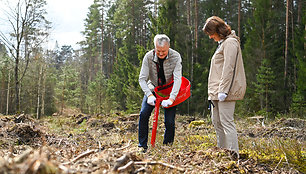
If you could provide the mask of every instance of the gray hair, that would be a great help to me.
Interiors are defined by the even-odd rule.
[[[165,43],[168,43],[169,47],[170,45],[170,40],[168,36],[164,34],[157,34],[154,38],[154,45],[156,49],[156,44],[158,44],[158,45],[163,47]]]

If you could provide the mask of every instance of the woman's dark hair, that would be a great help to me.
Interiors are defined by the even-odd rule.
[[[225,23],[222,19],[216,16],[213,16],[207,19],[205,24],[202,30],[207,34],[210,35],[212,35],[216,33],[220,36],[221,39],[227,38],[226,37],[231,34],[231,27]]]

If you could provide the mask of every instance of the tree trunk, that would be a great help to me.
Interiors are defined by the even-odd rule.
[[[195,23],[194,21],[195,29],[195,34],[194,32],[195,38],[195,49],[194,53],[195,61],[198,62],[197,60],[197,56],[198,42],[198,3],[197,1],[199,0],[194,0],[195,8]],[[192,65],[193,67],[193,63],[192,61]]]
[[[190,29],[190,34],[188,35],[186,35],[186,40],[190,40],[191,45],[186,44],[187,50],[186,49],[187,54],[188,55],[186,56],[191,58],[191,61],[188,61],[187,66],[188,64],[188,68],[189,74],[191,77],[192,68],[191,70],[192,54],[193,54],[192,51],[193,51],[192,42],[193,37],[192,34],[193,31],[191,21],[191,3],[190,1],[192,0],[188,0],[186,1],[187,15],[187,25]],[[188,100],[188,114],[189,112],[190,100]],[[191,52],[191,57],[190,55]]]
[[[297,14],[298,12],[297,17],[297,23],[300,24],[301,22],[301,18],[302,4],[303,4],[302,1],[304,0],[298,0],[297,5],[298,3],[298,10]]]
[[[64,96],[65,94],[64,90],[65,92],[66,82],[66,74],[64,77],[64,84],[62,90],[61,103],[61,108],[60,115],[64,114],[63,113],[64,103]]]
[[[108,68],[108,72],[107,77],[109,77],[112,72],[112,60],[113,62],[112,54],[113,56],[112,49],[113,49],[111,45],[111,39],[107,39],[109,40],[108,43],[108,48],[109,54],[108,52],[109,57]]]
[[[293,0],[291,2],[291,11],[290,9],[291,13],[290,11],[291,17],[291,31],[292,49],[294,54],[295,50],[294,37],[294,28],[295,30],[294,23],[294,17],[293,12],[294,8],[293,10],[294,5],[293,2],[294,4]],[[297,78],[296,63],[296,57],[293,53],[292,61],[293,61],[293,88],[294,92],[296,92],[296,86]]]
[[[240,39],[241,35],[241,25],[240,27],[241,23],[241,0],[239,0],[238,3],[238,36]]]
[[[286,91],[287,87],[287,74],[288,66],[287,68],[288,64],[288,44],[289,28],[289,8],[290,0],[287,0],[286,5],[286,21],[285,42],[285,47],[284,64],[284,88]],[[285,105],[286,103],[287,94],[285,92],[284,99]]]
[[[5,103],[1,101],[4,101],[4,96],[5,96],[4,94],[6,90],[5,90],[7,85],[6,82],[3,70],[1,73],[4,75],[0,76],[3,78],[1,80],[0,78],[1,82],[0,95],[0,114],[3,110],[4,111],[2,102],[3,103]]]
[[[104,49],[103,51],[104,47],[103,43],[104,37],[104,10],[102,6],[102,15],[101,19],[102,17],[101,22],[101,72],[102,76],[104,74],[103,71],[103,67],[104,53]]]
[[[136,43],[138,43],[136,39],[136,25],[135,10],[135,2],[133,1],[131,1],[132,15],[133,16],[132,23],[132,32],[131,30],[132,34],[131,32],[132,36],[132,38],[135,42],[136,41]]]
[[[46,70],[46,64],[44,64],[44,68],[42,69],[44,69],[42,78],[43,78],[42,86],[41,99],[41,116],[44,116],[45,114],[45,94],[46,88],[45,84],[46,80],[46,73],[45,68]]]
[[[187,23],[188,27],[191,27],[191,15],[190,4],[190,0],[186,0],[187,15]]]
[[[40,112],[41,114],[40,107],[41,103],[40,105],[41,100],[40,102],[41,94],[41,88],[42,74],[43,68],[41,64],[38,76],[38,83],[37,98],[37,110],[36,115],[37,113],[36,118],[39,119],[40,117]]]
[[[154,18],[158,17],[157,16],[157,8],[158,0],[154,0]]]
[[[19,96],[19,79],[18,75],[19,63],[19,53],[16,54],[18,54],[15,60],[15,84],[16,100],[15,102],[16,106],[16,112],[18,113],[20,111]]]
[[[10,96],[9,98],[10,92],[10,77],[11,79],[10,75],[10,71],[9,69],[8,75],[8,79],[7,92],[6,107],[6,115],[10,114],[9,113],[9,102]]]
[[[22,84],[20,83],[19,87],[18,91],[19,89],[18,94],[20,97],[21,95]],[[19,106],[21,106],[21,101],[19,96]],[[19,113],[21,113],[21,110],[19,110]]]

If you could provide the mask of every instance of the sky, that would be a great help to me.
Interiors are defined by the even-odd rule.
[[[51,35],[49,39],[49,49],[54,48],[56,40],[60,47],[64,45],[71,45],[75,49],[79,48],[76,43],[84,39],[80,31],[84,31],[84,21],[86,18],[89,11],[88,9],[91,4],[93,4],[93,0],[47,0],[47,4],[46,8],[48,13],[47,19],[52,22],[52,26]]]
[[[86,18],[89,11],[89,6],[93,4],[93,0],[47,0],[47,6],[45,7],[48,13],[46,17],[51,23],[52,28],[50,32],[50,36],[48,40],[48,44],[47,45],[48,49],[53,49],[57,40],[59,48],[64,45],[71,45],[74,49],[78,49],[80,47],[76,43],[84,39],[81,33],[85,29],[84,25],[84,21]],[[5,19],[4,15],[2,11],[7,7],[7,0],[0,0],[0,30],[5,33],[7,26],[3,21]],[[11,5],[15,1],[17,0],[8,0]]]

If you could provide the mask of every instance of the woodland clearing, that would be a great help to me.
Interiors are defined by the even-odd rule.
[[[306,157],[305,146],[306,135],[305,120],[294,118],[283,118],[263,123],[258,119],[242,118],[236,120],[239,140],[240,156],[238,161],[232,160],[228,151],[216,147],[216,141],[214,129],[209,119],[203,119],[187,116],[176,116],[176,131],[175,142],[170,147],[162,144],[164,128],[162,113],[158,124],[156,144],[155,148],[149,147],[148,153],[140,153],[137,146],[138,114],[127,114],[117,113],[106,115],[88,115],[80,113],[71,113],[61,115],[54,115],[37,120],[30,115],[23,114],[8,116],[0,116],[0,173],[39,173],[43,174],[50,173],[274,173],[306,173],[305,161]]]

